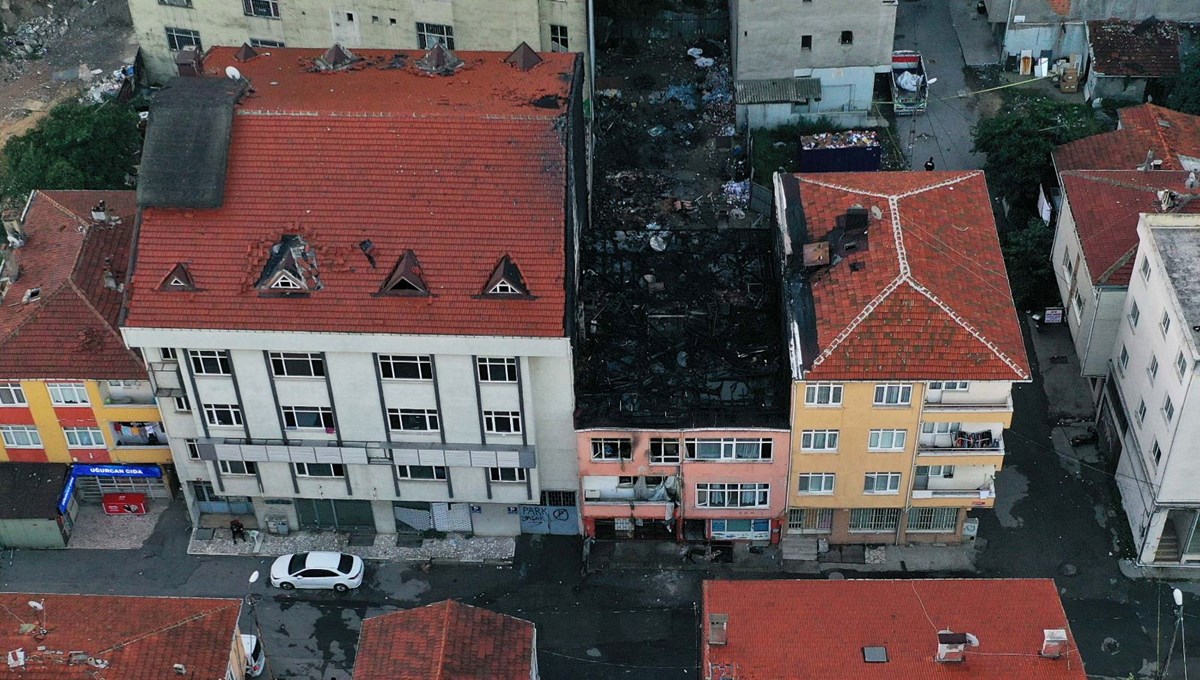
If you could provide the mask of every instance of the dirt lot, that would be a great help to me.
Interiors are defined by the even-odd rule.
[[[56,3],[33,0],[0,0],[0,20],[3,24],[3,49],[0,53],[0,146],[10,137],[29,130],[54,105],[80,93],[98,78],[102,78],[132,59],[136,46],[132,39],[132,25],[126,0],[60,0]],[[32,33],[44,48],[31,57],[23,56],[19,42],[29,43]],[[101,74],[93,76],[94,69],[101,69]]]

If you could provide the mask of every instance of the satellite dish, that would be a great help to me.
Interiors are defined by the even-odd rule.
[[[35,601],[28,601],[27,603],[29,607],[36,611],[44,611],[44,606],[41,602]]]
[[[872,216],[877,220],[882,219],[882,211],[877,205],[873,205],[870,210]]]
[[[231,66],[226,67],[225,72],[226,76],[231,79],[237,81],[242,79],[242,75],[236,67],[231,65]]]

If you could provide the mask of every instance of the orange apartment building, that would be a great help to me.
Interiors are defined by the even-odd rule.
[[[962,540],[968,512],[995,505],[995,477],[1005,461],[1004,431],[1012,420],[1012,385],[1031,377],[982,172],[886,172],[775,176],[775,186],[793,386],[790,489],[786,532],[800,553],[813,554],[820,544],[956,543]]]
[[[117,330],[136,211],[134,191],[33,191],[23,209],[4,213],[7,243],[0,252],[0,440],[0,462],[71,463],[76,499],[96,502],[106,492],[140,492],[157,497],[169,496],[162,466],[171,462],[168,440],[141,357],[126,348]]]

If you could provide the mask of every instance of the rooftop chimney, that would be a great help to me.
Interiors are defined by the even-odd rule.
[[[177,67],[178,75],[182,77],[198,77],[203,75],[203,56],[196,46],[188,45],[175,54],[175,63]]]
[[[93,221],[102,223],[107,221],[106,203],[103,199],[98,204],[91,209],[91,217]]]
[[[1043,629],[1044,639],[1040,654],[1042,657],[1054,659],[1060,658],[1066,650],[1068,639],[1065,629]]]
[[[1154,159],[1154,153],[1153,149],[1148,149],[1145,161],[1139,169],[1145,171],[1151,170]]]
[[[727,645],[727,631],[729,615],[725,614],[714,613],[709,615],[708,628],[708,643],[711,645]]]
[[[969,644],[973,647],[977,647],[979,643],[976,637],[968,633],[955,633],[949,630],[942,630],[937,633],[938,645],[935,660],[939,663],[961,663],[965,661],[965,648]]]
[[[1185,188],[1195,191],[1200,186],[1200,180],[1198,180],[1196,171],[1192,170],[1189,174],[1184,183]]]

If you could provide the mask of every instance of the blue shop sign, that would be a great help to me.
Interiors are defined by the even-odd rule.
[[[76,482],[76,478],[74,474],[70,474],[68,478],[60,497],[58,505],[58,511],[61,513],[65,512],[70,501]]]
[[[157,466],[105,465],[72,465],[72,476],[128,477],[153,478],[162,478],[162,470]]]

